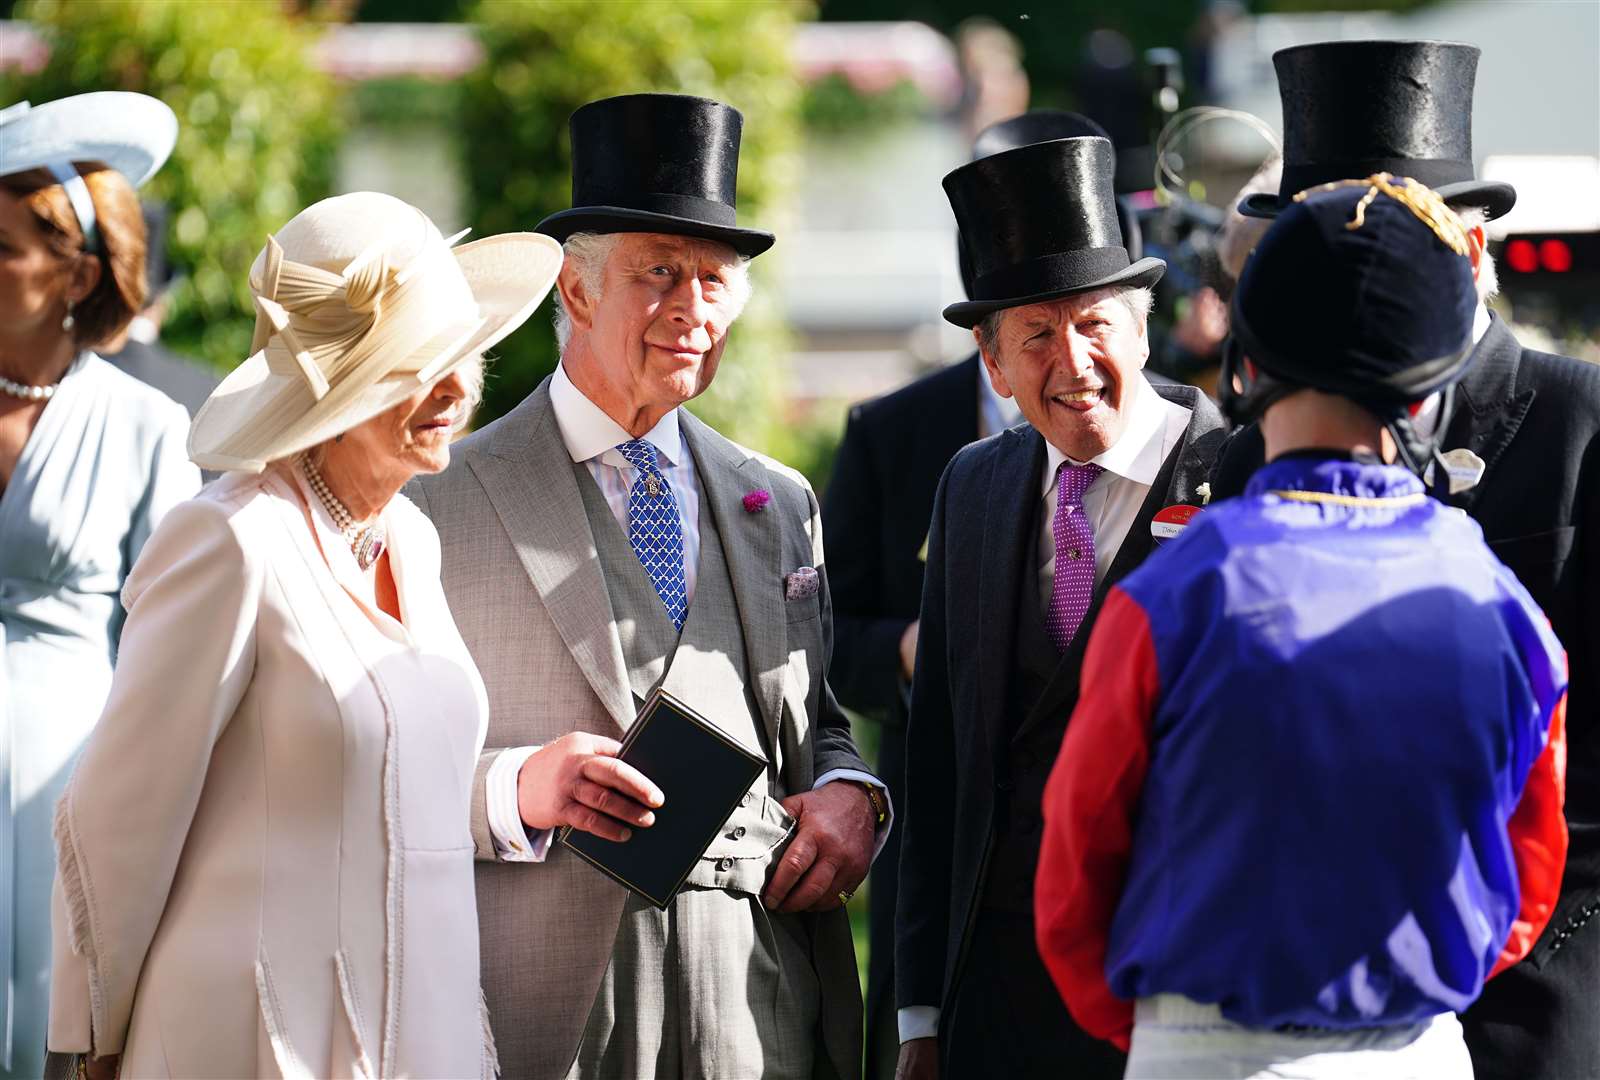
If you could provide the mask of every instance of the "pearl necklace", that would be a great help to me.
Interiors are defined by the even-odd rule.
[[[46,386],[37,386],[17,382],[0,375],[0,390],[11,396],[31,401],[49,401],[57,391],[59,383]]]
[[[385,549],[385,533],[381,519],[365,526],[358,525],[347,507],[333,495],[319,471],[308,457],[302,455],[301,464],[308,483],[334,521],[355,557],[360,570],[365,572],[381,557]]]

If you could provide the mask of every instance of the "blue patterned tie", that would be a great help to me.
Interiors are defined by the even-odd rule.
[[[656,448],[646,440],[631,440],[615,447],[639,473],[629,492],[628,512],[630,544],[660,598],[675,627],[681,632],[686,614],[687,600],[682,529],[677,501],[671,487],[657,465]]]

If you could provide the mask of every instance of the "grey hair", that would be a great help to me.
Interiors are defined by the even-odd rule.
[[[1154,296],[1151,288],[1142,286],[1113,286],[1080,295],[1074,299],[1090,304],[1096,303],[1105,298],[1112,297],[1119,300],[1143,328],[1146,324],[1154,303]],[[983,318],[976,326],[980,347],[987,352],[993,350],[1004,315],[1011,309],[1005,308],[991,313]]]
[[[593,299],[598,300],[602,291],[605,264],[621,239],[619,233],[601,234],[589,232],[580,232],[570,235],[563,245],[564,265],[572,268],[577,274],[585,292]],[[571,321],[565,309],[559,290],[554,290],[553,321],[559,352],[564,352],[571,335]]]
[[[486,369],[489,359],[482,354],[478,354],[459,365],[456,370],[462,380],[464,395],[461,410],[452,429],[452,435],[458,435],[467,430],[475,413],[483,398]]]
[[[1481,253],[1475,286],[1479,302],[1485,304],[1499,293],[1499,286],[1497,269],[1493,258],[1486,247]],[[1477,206],[1463,205],[1451,207],[1467,230],[1484,226],[1488,220],[1487,208]]]
[[[620,240],[621,233],[602,234],[587,232],[571,234],[563,244],[564,264],[575,270],[586,293],[595,301],[602,296],[605,266]],[[737,259],[738,272],[728,284],[733,293],[732,318],[737,319],[748,302],[753,288],[748,272],[749,256],[739,255]],[[555,290],[553,320],[559,353],[564,353],[571,336],[571,321],[564,307],[559,290]]]

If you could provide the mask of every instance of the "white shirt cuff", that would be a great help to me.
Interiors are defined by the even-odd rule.
[[[498,857],[506,862],[542,862],[546,858],[553,836],[553,830],[530,831],[522,824],[518,801],[518,778],[521,767],[539,747],[515,747],[502,750],[491,764],[485,777],[485,798],[488,821]]]
[[[883,849],[894,823],[894,810],[888,789],[880,779],[868,773],[859,770],[841,769],[830,770],[817,779],[813,786],[813,790],[817,790],[829,783],[836,781],[853,781],[867,784],[879,790],[886,810],[884,822],[876,830],[873,858],[874,862]]]
[[[897,1015],[899,1038],[902,1043],[921,1038],[936,1038],[938,1033],[940,1010],[937,1006],[910,1006],[899,1009]]]

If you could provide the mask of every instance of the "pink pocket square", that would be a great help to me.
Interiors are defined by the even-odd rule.
[[[817,570],[808,566],[804,566],[784,576],[785,601],[803,600],[819,593],[820,579]]]

